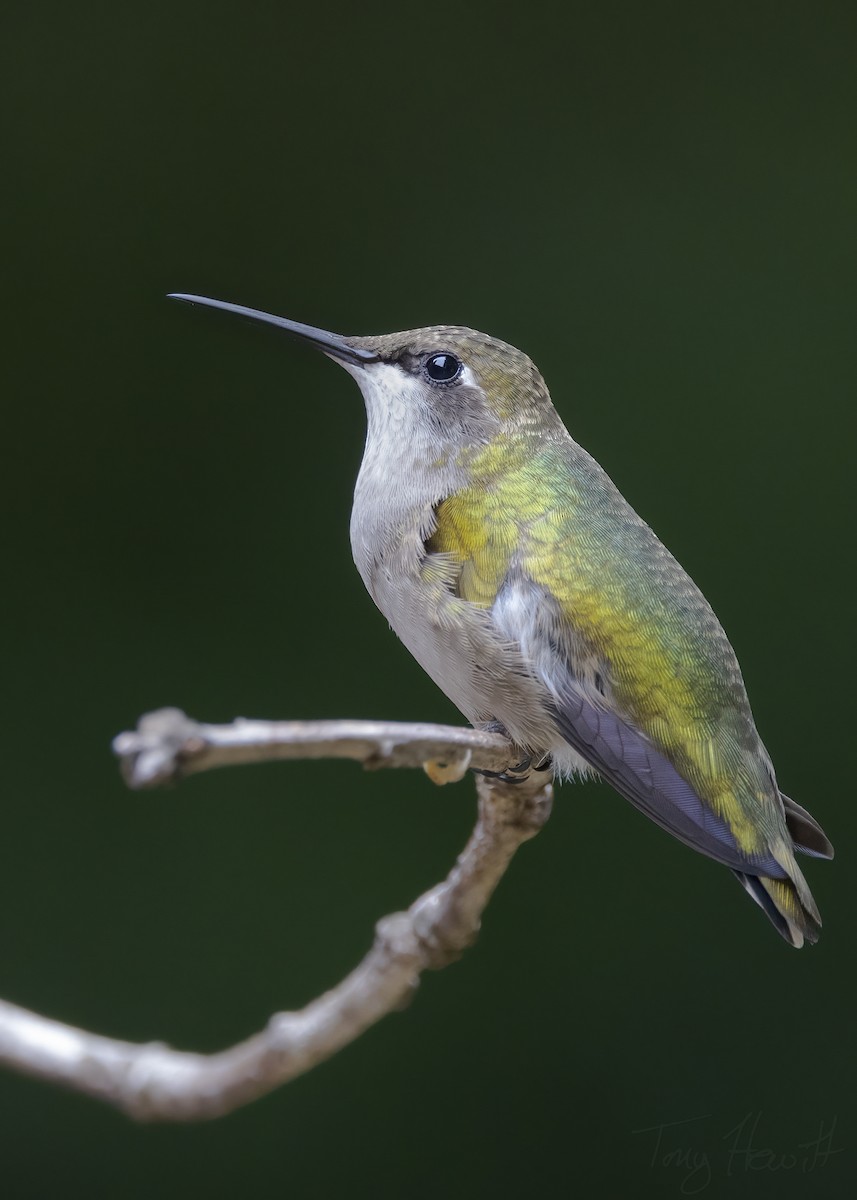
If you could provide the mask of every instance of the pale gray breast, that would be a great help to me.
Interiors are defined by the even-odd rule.
[[[552,751],[563,774],[582,768],[582,763],[558,735],[550,707],[551,695],[507,622],[499,623],[493,611],[480,608],[454,595],[454,581],[446,577],[434,555],[428,571],[425,544],[434,527],[434,503],[410,503],[402,506],[378,496],[374,466],[358,479],[351,528],[353,557],[368,590],[400,639],[425,671],[473,724],[500,720],[516,742],[537,751]]]

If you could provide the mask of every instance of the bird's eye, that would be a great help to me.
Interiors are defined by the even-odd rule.
[[[462,369],[462,364],[459,359],[450,353],[443,352],[435,354],[428,358],[425,364],[425,372],[430,381],[444,384],[452,382],[460,373]]]

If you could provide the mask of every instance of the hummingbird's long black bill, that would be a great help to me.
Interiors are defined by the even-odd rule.
[[[352,346],[345,339],[334,333],[248,307],[192,294],[172,293],[167,297],[194,304],[199,304],[222,310],[236,315],[272,325],[299,339],[314,345],[325,353],[344,362],[360,365],[378,361],[379,355],[373,351]]]

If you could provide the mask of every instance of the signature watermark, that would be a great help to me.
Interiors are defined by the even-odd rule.
[[[823,1169],[834,1157],[843,1153],[844,1147],[837,1143],[837,1116],[820,1120],[814,1135],[788,1149],[771,1144],[770,1130],[766,1128],[763,1111],[747,1112],[738,1122],[724,1132],[715,1127],[715,1117],[707,1114],[676,1121],[667,1121],[631,1130],[647,1146],[649,1167],[674,1171],[680,1194],[690,1196],[703,1192],[716,1177],[733,1177],[740,1174],[794,1172],[808,1175]]]

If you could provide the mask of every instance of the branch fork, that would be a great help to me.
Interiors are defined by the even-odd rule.
[[[138,1120],[188,1121],[219,1117],[277,1088],[332,1056],[388,1013],[407,1007],[425,970],[440,969],[455,961],[477,938],[483,911],[519,846],[537,834],[551,814],[552,785],[536,772],[513,782],[477,774],[478,817],[472,834],[446,879],[416,899],[407,911],[385,916],[377,923],[373,945],[360,963],[340,983],[298,1011],[275,1013],[261,1032],[222,1052],[206,1055],[176,1050],[161,1043],[137,1044],[97,1035],[0,1001],[0,1062],[18,1071],[81,1091],[118,1107]],[[440,725],[349,720],[276,722],[239,719],[226,726],[196,722],[177,709],[162,709],[142,717],[136,731],[119,734],[113,743],[125,781],[134,789],[160,786],[215,767],[275,760],[345,758],[360,762],[368,769],[422,767],[437,785],[459,780],[471,769],[501,774],[520,760],[519,750],[500,734]]]

